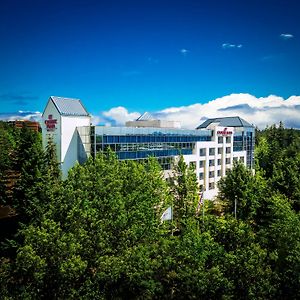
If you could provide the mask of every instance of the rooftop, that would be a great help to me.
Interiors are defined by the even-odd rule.
[[[70,98],[52,96],[48,100],[52,100],[55,106],[61,115],[68,116],[89,116],[89,114],[82,104],[80,99]]]
[[[142,121],[155,120],[155,119],[150,113],[146,112],[144,113],[140,116],[140,117],[135,120],[137,121]]]
[[[225,127],[254,127],[254,126],[243,119],[237,116],[233,117],[214,118],[208,119],[196,128],[199,129],[206,128],[212,123],[220,123],[217,125]]]

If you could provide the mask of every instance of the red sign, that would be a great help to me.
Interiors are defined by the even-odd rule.
[[[52,114],[48,116],[48,120],[45,120],[45,123],[47,131],[54,131],[56,129],[57,119],[53,119],[53,118]]]
[[[225,128],[222,130],[217,131],[217,134],[220,135],[224,136],[227,135],[232,135],[233,132],[232,131],[228,131],[227,128]]]

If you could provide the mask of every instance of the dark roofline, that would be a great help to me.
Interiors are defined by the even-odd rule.
[[[228,125],[226,126],[233,127],[250,127],[254,128],[256,127],[252,124],[251,124],[242,118],[238,116],[232,116],[228,117],[224,117],[210,118],[207,119],[196,128],[197,129],[205,128],[211,124],[211,123],[216,122],[221,122],[221,120],[226,119],[231,119],[235,118],[239,120],[240,124],[240,126]],[[204,126],[202,125],[206,123],[208,125]]]

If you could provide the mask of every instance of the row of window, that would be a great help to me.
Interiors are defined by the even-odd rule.
[[[152,143],[150,142],[159,143],[170,143],[189,142],[206,141],[210,141],[212,137],[206,136],[184,135],[159,135],[154,134],[150,135],[100,135],[92,136],[92,139],[96,141],[96,143],[102,143],[106,144],[115,143]]]
[[[218,137],[218,143],[220,144],[224,142],[224,137]],[[229,136],[230,137],[226,137],[226,143],[231,143],[231,137]]]
[[[216,183],[213,182],[209,183],[209,190],[215,189],[215,184]],[[200,185],[200,191],[204,191],[205,188],[204,185]]]
[[[191,143],[139,143],[135,143],[113,144],[103,144],[99,143],[101,144],[92,145],[96,152],[101,151],[107,151],[109,147],[111,150],[115,152],[124,151],[132,151],[163,150],[171,150],[175,149],[180,152],[188,148],[191,152],[194,148],[194,145]]]
[[[202,156],[206,156],[206,148],[200,148],[200,150],[199,155]],[[209,148],[209,154],[210,156],[215,155],[215,148]],[[231,147],[226,147],[225,152],[226,150],[226,154],[232,153],[231,152]],[[222,154],[223,150],[223,147],[219,147],[218,150],[218,154]]]
[[[243,163],[244,163],[244,157],[235,157],[234,156],[233,161],[238,161],[238,160]],[[200,162],[199,160],[199,168],[203,168],[204,167],[206,162],[205,160],[201,160]],[[216,160],[213,159],[209,160],[209,166],[212,167],[210,166],[215,166],[215,161]],[[222,160],[221,159],[217,159],[217,164],[219,167],[222,163]],[[230,158],[226,158],[225,161],[226,164],[230,164],[231,162]],[[193,163],[195,163],[194,161]]]
[[[215,176],[215,171],[209,171],[209,178],[214,178]],[[203,180],[204,178],[204,172],[200,172],[199,175],[199,180]],[[220,177],[222,176],[221,170],[217,170],[217,176]]]
[[[199,161],[199,168],[203,168],[205,166],[205,162],[206,162],[204,159],[203,161]],[[210,166],[215,166],[215,161],[216,160],[213,159],[209,160],[209,166],[212,167]],[[222,160],[220,159],[217,160],[217,164],[219,167],[222,163]],[[230,158],[226,158],[226,164],[230,164],[231,162]]]

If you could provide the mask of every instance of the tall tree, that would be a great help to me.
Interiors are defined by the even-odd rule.
[[[185,162],[182,154],[179,158],[178,162],[176,162],[174,166],[172,175],[169,179],[170,187],[171,194],[174,199],[173,202],[174,220],[176,228],[180,231],[184,228],[188,219],[195,216],[196,208],[199,200],[199,196],[200,192],[195,172],[195,168],[192,163],[188,166]]]
[[[233,169],[229,170],[226,176],[221,179],[218,184],[219,190],[218,198],[225,203],[225,212],[227,213],[234,214],[236,208],[236,215],[238,219],[245,220],[249,220],[256,221],[256,216],[258,209],[260,205],[260,201],[264,196],[267,192],[266,183],[259,171],[255,175],[241,163],[235,163]]]
[[[17,146],[16,157],[17,157],[14,168],[15,172],[19,172],[19,177],[14,188],[13,199],[13,206],[22,217],[23,221],[27,221],[34,215],[39,214],[39,209],[42,204],[41,200],[41,196],[45,187],[44,177],[45,169],[45,165],[44,152],[42,147],[41,136],[40,134],[31,130],[25,126],[23,126],[20,132],[20,139]]]

